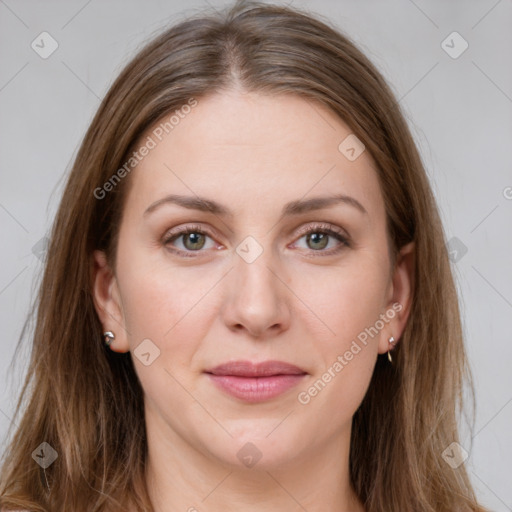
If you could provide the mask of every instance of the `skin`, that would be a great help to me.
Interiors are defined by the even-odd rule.
[[[399,341],[410,310],[413,245],[404,247],[393,270],[389,259],[384,204],[373,160],[366,150],[354,161],[349,161],[337,148],[351,130],[324,106],[290,95],[276,97],[234,90],[199,99],[197,105],[138,165],[129,177],[132,181],[121,222],[115,274],[107,265],[104,253],[96,250],[94,292],[97,311],[105,330],[113,330],[116,337],[110,348],[117,353],[130,351],[144,392],[149,453],[147,479],[155,511],[361,511],[365,510],[349,484],[348,458],[352,418],[367,390],[378,354],[388,352],[390,335]],[[223,362],[241,359],[253,361],[280,360],[295,364],[308,372],[299,386],[263,403],[247,403],[224,393],[211,383],[204,371]],[[403,306],[362,348],[308,404],[298,402],[298,393],[311,387],[348,350],[358,334],[374,324],[396,302]],[[281,209],[289,201],[343,193],[360,201],[367,213],[343,203],[280,219]],[[143,215],[148,206],[172,193],[215,200],[234,212],[232,218],[166,203]],[[327,246],[298,232],[301,227],[314,225],[327,221],[349,237],[350,247],[329,235]],[[264,250],[251,264],[238,255],[236,247],[250,234]],[[182,236],[166,242],[162,240],[169,230],[191,224],[210,231],[202,238]],[[144,339],[150,339],[161,354],[146,367],[133,352]],[[246,467],[236,455],[250,441],[263,456],[252,468]],[[173,248],[192,254],[192,258],[172,253]],[[337,247],[338,253],[326,254]]]

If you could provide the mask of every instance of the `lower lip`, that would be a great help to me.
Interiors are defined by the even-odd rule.
[[[264,377],[244,377],[207,374],[211,379],[219,388],[232,396],[248,402],[260,402],[268,400],[277,396],[287,391],[297,385],[303,378],[306,374],[294,375],[279,375]]]

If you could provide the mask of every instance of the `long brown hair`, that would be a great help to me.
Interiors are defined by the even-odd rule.
[[[364,144],[378,166],[378,175],[386,207],[388,231],[393,258],[404,244],[415,241],[413,306],[403,335],[393,354],[394,367],[379,355],[368,392],[354,416],[350,452],[350,475],[353,488],[369,512],[410,511],[421,512],[484,511],[477,503],[464,464],[454,469],[443,458],[443,451],[458,440],[457,415],[463,410],[462,389],[468,383],[474,405],[473,386],[464,348],[457,295],[445,245],[445,235],[426,173],[397,100],[379,72],[352,42],[325,19],[297,9],[254,2],[239,2],[221,12],[198,14],[171,27],[149,42],[121,72],[99,107],[74,162],[52,230],[43,279],[38,293],[30,365],[16,409],[17,420],[25,396],[27,403],[4,456],[0,476],[0,503],[4,508],[40,511],[108,511],[131,508],[152,511],[145,483],[146,441],[142,390],[129,353],[121,354],[105,350],[92,296],[92,254],[95,249],[105,250],[111,267],[115,267],[116,238],[130,176],[114,182],[103,200],[97,193],[128,160],[143,134],[164,116],[191,102],[233,87],[270,94],[293,94],[331,108]],[[59,456],[47,469],[36,463],[30,454],[45,441]]]

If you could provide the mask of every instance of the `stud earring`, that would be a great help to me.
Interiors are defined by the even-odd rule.
[[[107,347],[109,347],[114,339],[115,339],[115,337],[114,333],[110,331],[107,331],[103,333],[104,338],[104,342]]]
[[[394,346],[393,345],[395,342],[395,340],[393,336],[391,336],[388,341],[389,341],[390,346]],[[389,349],[388,350],[388,359],[391,364],[393,363],[391,355]]]

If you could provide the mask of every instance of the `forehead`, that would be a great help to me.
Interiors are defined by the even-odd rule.
[[[138,147],[145,145],[151,148],[132,172],[132,185],[128,200],[133,208],[142,208],[168,193],[195,195],[214,198],[219,202],[231,205],[233,210],[241,209],[255,212],[279,207],[286,202],[304,197],[336,193],[351,195],[364,204],[371,216],[382,214],[384,208],[374,162],[368,152],[363,150],[357,158],[347,158],[347,145],[354,148],[356,153],[361,150],[348,125],[327,108],[316,102],[293,95],[263,95],[255,93],[225,92],[198,99],[195,107],[183,109],[176,115],[168,114],[146,131]]]

